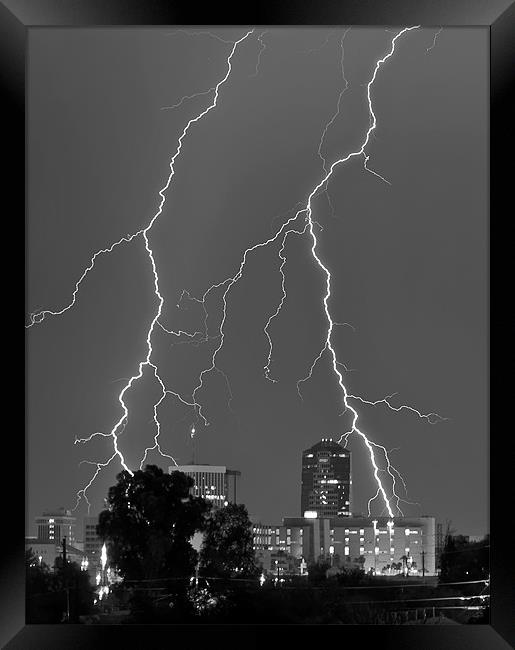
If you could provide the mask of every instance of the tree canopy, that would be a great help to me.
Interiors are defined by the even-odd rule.
[[[448,535],[445,546],[440,559],[441,564],[440,581],[444,582],[477,580],[489,578],[489,536],[478,542],[469,542],[466,537]]]
[[[106,541],[111,564],[115,565],[123,578],[131,580],[139,580],[166,577],[189,577],[193,572],[198,555],[189,542],[196,531],[203,529],[210,506],[204,499],[192,496],[189,491],[194,484],[193,479],[178,471],[168,474],[155,465],[147,465],[144,470],[137,470],[132,476],[127,470],[117,474],[117,483],[109,489],[107,500],[108,509],[100,512],[97,533]]]
[[[220,577],[253,577],[260,573],[255,561],[253,545],[252,526],[245,506],[230,503],[226,506],[212,511],[207,519],[203,543],[200,556],[202,574]]]

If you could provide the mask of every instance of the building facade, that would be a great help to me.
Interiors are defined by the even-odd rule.
[[[66,537],[68,545],[73,546],[75,542],[76,519],[69,510],[61,508],[55,511],[46,511],[40,516],[35,518],[37,530],[37,539],[41,541],[52,542],[57,544],[61,543],[63,538]]]
[[[235,470],[231,470],[224,466],[200,465],[185,465],[183,466],[169,466],[169,473],[176,471],[180,471],[193,478],[194,484],[190,491],[192,495],[202,497],[211,502],[214,507],[222,507],[227,503],[237,503],[238,484],[241,473]]]
[[[332,518],[305,517],[301,518],[284,518],[282,525],[274,526],[257,523],[253,525],[254,550],[259,557],[265,551],[273,552],[281,551],[298,560],[304,559],[308,564],[323,561],[337,567],[361,565],[365,572],[380,575],[394,575],[399,573],[429,576],[436,574],[435,557],[435,519],[431,517],[410,518],[402,517],[338,517]]]
[[[63,556],[63,550],[62,545],[53,541],[43,540],[33,537],[25,537],[25,550],[31,549],[37,558],[39,562],[47,565],[53,571],[56,559]],[[68,561],[75,562],[79,564],[86,558],[82,550],[67,544],[67,557]]]
[[[98,524],[98,517],[94,516],[85,516],[83,520],[83,534],[84,554],[88,561],[88,567],[91,572],[95,571],[100,566],[101,548],[102,550],[103,540],[96,534],[96,528]]]
[[[351,515],[351,452],[338,443],[328,438],[324,438],[310,448],[303,451],[302,456],[301,509],[301,517],[307,512],[317,513],[317,517],[346,517]]]

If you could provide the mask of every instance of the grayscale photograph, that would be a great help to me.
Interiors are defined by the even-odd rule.
[[[490,590],[488,372],[489,35],[483,27],[411,26],[341,26],[321,27],[211,27],[39,28],[29,33],[27,62],[27,282],[25,325],[27,352],[26,512],[25,519],[26,621],[33,624],[235,624],[489,625]]]

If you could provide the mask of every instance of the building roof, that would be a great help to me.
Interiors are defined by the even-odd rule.
[[[344,446],[330,438],[323,438],[312,446],[304,450],[303,453],[316,451],[328,449],[332,449],[345,450],[350,456],[350,450],[345,448]]]
[[[169,466],[169,474],[173,471],[191,472],[195,472],[202,473],[200,472],[223,473],[241,475],[241,472],[235,470],[231,470],[224,466],[218,466],[206,464],[189,464],[191,465],[173,466]]]

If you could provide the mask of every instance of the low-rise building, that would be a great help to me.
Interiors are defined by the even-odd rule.
[[[281,526],[265,525],[259,522],[253,525],[254,548],[257,553],[267,550],[271,552],[282,551],[300,562],[301,558],[309,564],[321,561],[325,561],[336,567],[348,566],[359,564],[365,572],[380,575],[402,573],[413,575],[435,575],[435,521],[433,517],[353,517],[322,518],[314,517],[284,518]]]

